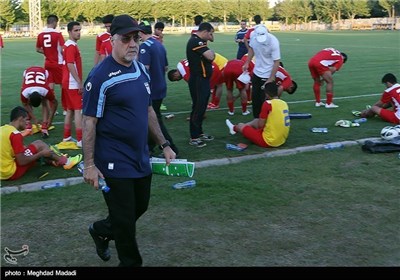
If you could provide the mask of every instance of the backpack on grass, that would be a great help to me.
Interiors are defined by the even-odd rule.
[[[373,141],[369,140],[365,141],[363,145],[361,147],[363,151],[373,153],[380,153],[399,152],[400,150],[400,136],[399,136],[389,140],[377,140]]]

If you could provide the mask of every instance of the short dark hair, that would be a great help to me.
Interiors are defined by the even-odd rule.
[[[210,23],[206,22],[202,22],[199,26],[198,31],[203,31],[205,30],[209,32],[213,30],[214,30],[214,28]]]
[[[200,25],[203,21],[203,16],[199,15],[196,15],[194,18],[194,22],[196,26]]]
[[[266,83],[264,89],[264,93],[270,96],[271,97],[279,96],[278,95],[278,86],[273,82],[268,82],[270,83]]]
[[[33,106],[33,107],[37,107],[41,104],[43,97],[39,92],[35,91],[31,93],[28,98],[29,100],[29,104]]]
[[[297,87],[298,87],[296,82],[293,80],[292,81],[292,87],[290,88],[292,88],[290,92],[287,93],[291,94],[294,94],[297,89]]]
[[[58,22],[59,20],[57,16],[52,14],[51,16],[50,14],[47,18],[47,24],[52,24]]]
[[[80,26],[80,23],[76,21],[71,21],[73,22],[69,22],[67,25],[67,29],[68,31],[72,31],[74,26]]]
[[[155,22],[154,29],[164,29],[165,28],[165,24],[162,22],[157,22],[156,24]]]
[[[341,54],[343,57],[343,63],[346,63],[347,59],[347,55],[345,53],[341,52]]]
[[[384,75],[382,79],[382,83],[386,83],[388,82],[392,84],[396,84],[397,83],[397,79],[394,74],[390,73],[388,73]]]
[[[21,106],[17,106],[11,110],[10,117],[10,122],[16,120],[21,117],[25,117],[24,118],[28,116],[28,111],[27,113],[26,109]]]
[[[102,20],[102,23],[106,24],[107,23],[112,23],[113,19],[114,19],[114,15],[110,14],[105,16],[104,16]]]
[[[253,21],[254,20],[256,24],[260,24],[262,20],[261,16],[260,15],[256,15],[253,17]]]
[[[169,81],[176,81],[174,78],[175,75],[178,71],[178,69],[171,69],[167,74]]]

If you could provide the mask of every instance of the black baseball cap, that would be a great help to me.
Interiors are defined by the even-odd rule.
[[[152,34],[152,29],[151,24],[147,21],[143,21],[139,24],[141,31],[145,34]]]
[[[138,23],[135,19],[128,15],[119,15],[114,18],[111,25],[110,31],[111,35],[117,34],[122,35],[135,31],[139,31],[141,30],[138,24]]]

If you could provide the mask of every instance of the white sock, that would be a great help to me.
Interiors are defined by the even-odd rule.
[[[226,125],[228,126],[230,134],[233,135],[237,133],[234,131],[234,126],[229,119],[226,119]]]

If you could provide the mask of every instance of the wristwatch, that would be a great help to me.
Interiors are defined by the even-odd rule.
[[[171,145],[169,141],[167,139],[166,142],[158,147],[162,150],[165,148],[170,146]]]

